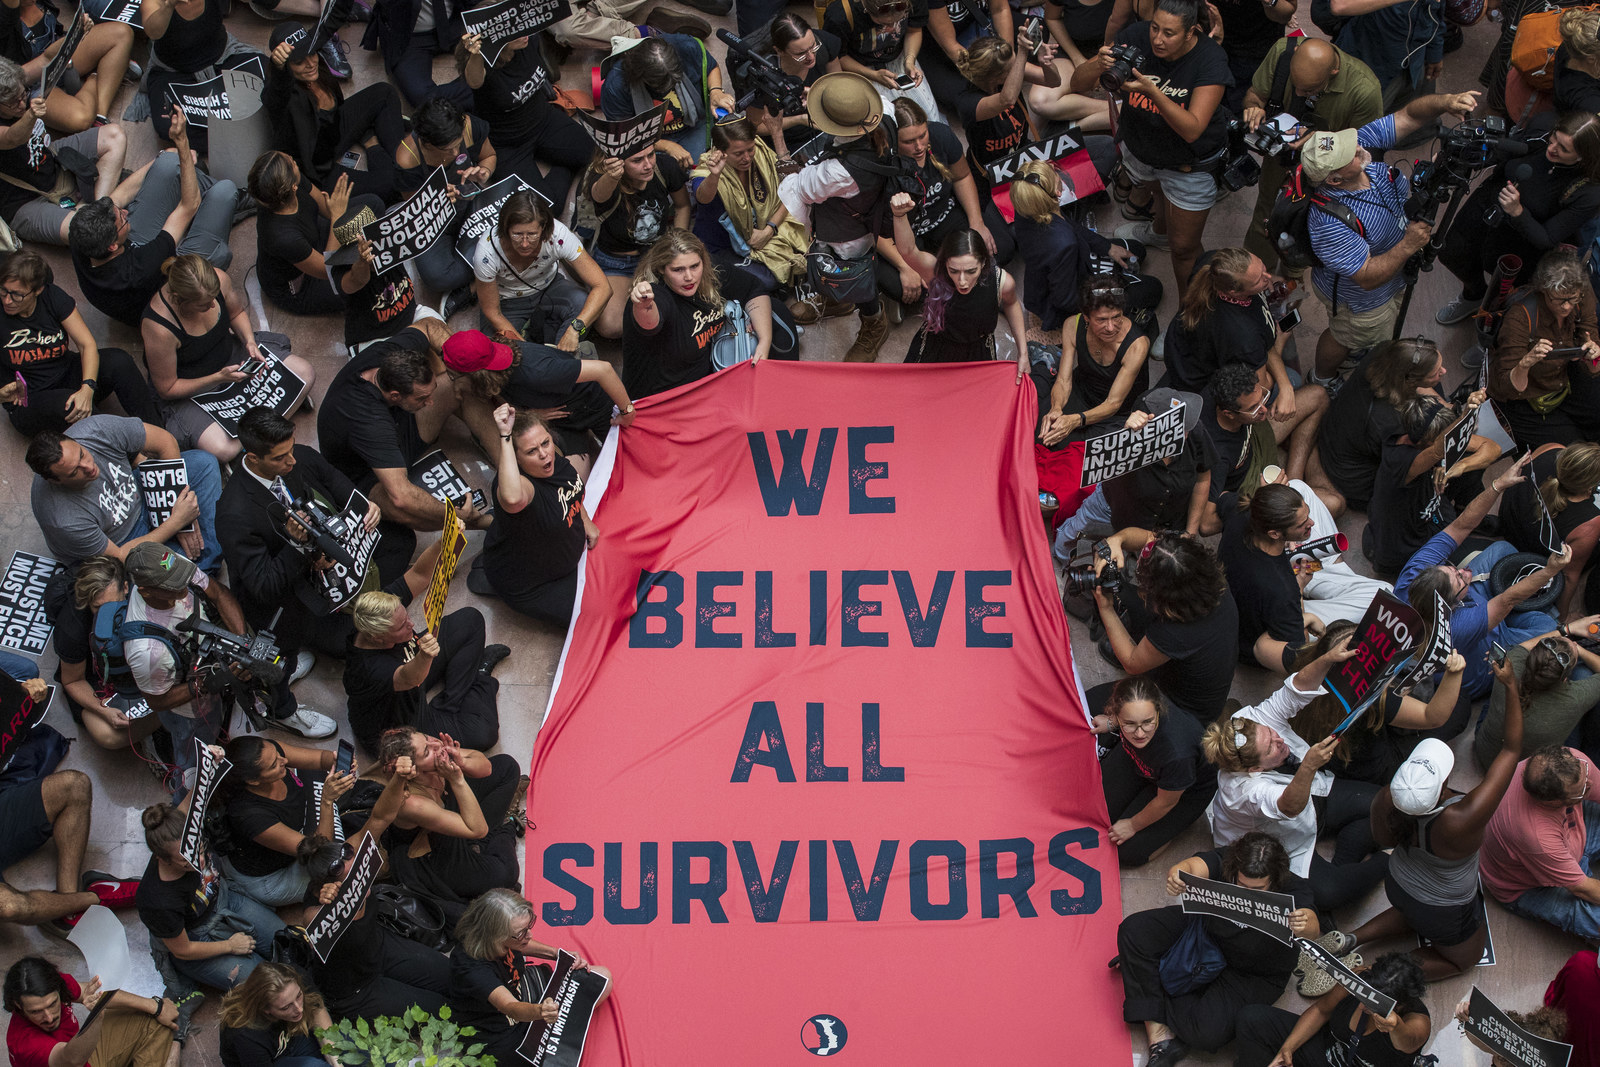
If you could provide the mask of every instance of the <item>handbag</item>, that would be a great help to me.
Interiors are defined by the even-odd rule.
[[[743,304],[730,300],[725,303],[724,310],[726,321],[713,342],[712,361],[716,370],[723,370],[750,359],[754,356],[758,344],[748,313]]]
[[[441,952],[448,951],[452,942],[445,930],[446,920],[444,911],[438,903],[399,885],[385,884],[373,887],[370,899],[378,921],[408,939]]]
[[[875,270],[877,254],[871,252],[859,259],[843,259],[813,243],[806,256],[808,281],[812,290],[837,303],[856,304],[868,303],[877,297]]]
[[[1226,966],[1226,960],[1217,946],[1206,933],[1201,916],[1191,916],[1182,934],[1160,959],[1158,971],[1164,990],[1171,996],[1179,996],[1197,991],[1211,984]]]

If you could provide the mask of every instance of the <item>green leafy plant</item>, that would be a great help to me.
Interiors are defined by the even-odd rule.
[[[483,1054],[485,1043],[466,1043],[476,1032],[472,1026],[460,1027],[450,1021],[451,1011],[448,1006],[441,1007],[437,1018],[415,1005],[402,1015],[342,1020],[327,1029],[318,1031],[326,1049],[347,1067],[496,1067],[495,1056]]]

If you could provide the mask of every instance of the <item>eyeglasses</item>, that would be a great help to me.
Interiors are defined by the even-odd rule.
[[[793,51],[787,51],[787,55],[793,60],[800,61],[815,55],[821,50],[820,42],[807,49],[803,49],[797,54]]]
[[[1590,778],[1587,765],[1584,769],[1584,779],[1582,787],[1577,796],[1566,798],[1568,804],[1574,804],[1583,801],[1586,797],[1590,784]]]
[[[1565,670],[1573,664],[1573,656],[1570,650],[1561,646],[1554,637],[1545,637],[1539,642],[1539,646],[1549,653],[1555,658],[1560,669]]]
[[[0,298],[7,300],[19,302],[26,299],[33,294],[33,290],[15,290],[8,287],[0,288]]]
[[[1264,396],[1259,402],[1247,408],[1234,407],[1232,410],[1237,414],[1242,416],[1251,417],[1263,411],[1267,405],[1267,398]]]

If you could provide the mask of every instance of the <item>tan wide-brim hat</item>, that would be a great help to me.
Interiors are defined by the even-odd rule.
[[[836,72],[822,75],[811,87],[807,102],[807,112],[812,124],[825,133],[836,136],[856,136],[876,128],[883,116],[882,101],[873,83],[863,76],[852,72]]]

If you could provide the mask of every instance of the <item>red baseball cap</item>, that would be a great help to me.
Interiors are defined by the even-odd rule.
[[[506,370],[513,362],[513,351],[509,345],[492,341],[479,330],[463,330],[452,335],[445,343],[442,350],[443,360],[450,368],[462,373],[471,373],[482,370]]]

